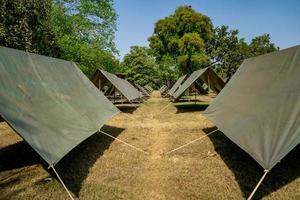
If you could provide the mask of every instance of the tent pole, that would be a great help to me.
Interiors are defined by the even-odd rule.
[[[62,180],[59,175],[56,171],[53,165],[53,164],[49,167],[51,167],[58,178],[61,183],[68,194],[71,199],[74,200],[73,196],[71,194],[67,188]]]
[[[143,150],[128,143],[113,136],[107,133],[100,130],[98,131],[103,134],[116,140],[134,149],[136,149],[136,150],[146,154],[150,154],[149,153]]]
[[[254,195],[259,187],[266,176],[269,171],[270,170],[264,170],[264,173],[260,180],[250,195],[247,199],[247,200],[251,200]]]
[[[220,129],[217,129],[205,135],[200,137],[185,144],[179,147],[165,153],[167,155],[182,148],[187,146],[193,143],[206,137],[218,131]]]

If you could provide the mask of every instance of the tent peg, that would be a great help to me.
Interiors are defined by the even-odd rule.
[[[59,175],[56,171],[53,165],[53,164],[49,167],[51,167],[58,178],[61,183],[68,194],[71,199],[71,200],[75,200],[74,199],[70,192],[67,188]]]
[[[251,200],[259,187],[266,176],[269,171],[270,170],[265,169],[264,172],[264,173],[260,180],[250,195],[247,199],[247,200]]]

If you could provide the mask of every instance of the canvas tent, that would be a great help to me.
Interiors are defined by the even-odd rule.
[[[133,86],[127,81],[124,79],[122,79],[113,74],[103,70],[98,70],[100,69],[96,70],[96,71],[91,79],[91,80],[98,89],[102,90],[106,83],[109,82],[129,101],[130,101],[141,98],[142,96],[142,94]]]
[[[80,143],[87,138],[98,131],[108,119],[117,114],[119,110],[101,93],[94,86],[78,68],[75,63],[8,48],[0,47],[0,114],[11,127],[54,169],[54,165],[58,163],[64,156]]]
[[[180,86],[187,76],[188,75],[184,75],[180,77],[171,88],[168,92],[167,94],[171,96],[172,94],[173,96],[173,94],[178,88]]]
[[[147,88],[147,91],[151,93],[153,90],[153,88],[149,85],[145,85],[146,86],[144,86],[146,90]]]
[[[164,85],[159,89],[161,90],[159,90],[161,94],[165,94],[168,89],[168,86]]]
[[[166,85],[162,85],[159,90],[161,92],[166,88],[168,87]]]
[[[141,92],[142,92],[143,95],[149,97],[150,96],[148,92],[140,85],[139,84],[135,84],[136,88]]]
[[[226,86],[206,110],[204,114],[209,119],[231,140],[256,160],[265,170],[265,174],[270,170],[295,147],[300,143],[300,50],[300,46],[294,47],[245,60]]]
[[[193,85],[198,79],[200,79],[210,87],[214,92],[219,93],[225,85],[223,81],[211,68],[207,67],[208,68],[201,69],[193,72],[189,77],[178,89],[178,90],[173,93],[172,97],[175,99],[177,99],[181,97],[187,89]]]

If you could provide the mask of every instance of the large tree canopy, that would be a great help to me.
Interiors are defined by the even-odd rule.
[[[195,11],[189,6],[181,6],[176,9],[174,13],[167,17],[156,22],[153,35],[148,39],[150,43],[150,47],[154,50],[159,62],[166,56],[171,56],[179,64],[179,68],[182,73],[190,73],[196,69],[207,66],[209,60],[205,53],[205,47],[208,42],[213,36],[213,27],[210,18],[202,14]]]
[[[132,46],[130,51],[129,53],[125,55],[124,59],[121,65],[123,72],[125,72],[129,81],[143,85],[149,84],[153,87],[157,87],[158,85],[158,65],[155,58],[152,53],[150,49],[146,47],[134,46]]]
[[[26,0],[28,1],[20,0],[0,0],[0,45],[12,48],[14,48],[40,54],[57,57],[59,56],[59,49],[57,45],[50,21],[51,15],[52,0]]]

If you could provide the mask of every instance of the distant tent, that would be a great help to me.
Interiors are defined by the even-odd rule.
[[[145,85],[144,88],[148,90],[147,91],[151,93],[153,90],[153,88],[149,85]]]
[[[141,92],[142,92],[144,96],[150,96],[148,92],[141,86],[139,84],[135,84],[136,88]]]
[[[171,96],[171,95],[175,94],[174,93],[179,87],[185,79],[187,76],[188,75],[184,75],[180,77],[171,88],[168,92],[167,94]]]
[[[252,58],[246,59],[235,74],[217,97],[206,110],[204,114],[209,119],[230,139],[257,161],[266,171],[258,186],[266,174],[271,169],[296,146],[300,143],[300,46],[297,46],[283,50]]]
[[[120,112],[103,94],[99,92],[78,68],[75,63],[8,48],[0,47],[0,111],[1,115],[39,154],[49,165],[54,165],[71,150],[81,142],[99,130],[109,118]]]
[[[162,95],[165,91],[166,91],[168,87],[165,85],[161,86],[161,88],[159,90]]]
[[[193,72],[185,82],[179,87],[177,91],[173,93],[172,97],[175,99],[178,99],[189,87],[193,85],[193,83],[199,79],[200,79],[209,86],[209,88],[213,90],[214,92],[219,93],[225,85],[223,81],[212,69],[207,67],[208,68],[201,69]]]
[[[141,98],[142,96],[142,94],[133,86],[127,81],[124,79],[122,79],[113,74],[103,70],[99,70],[99,69],[95,71],[95,72],[91,79],[91,80],[97,88],[102,90],[106,83],[109,82],[129,101],[130,101]]]
[[[160,91],[161,91],[167,87],[166,85],[162,85],[159,90]]]

